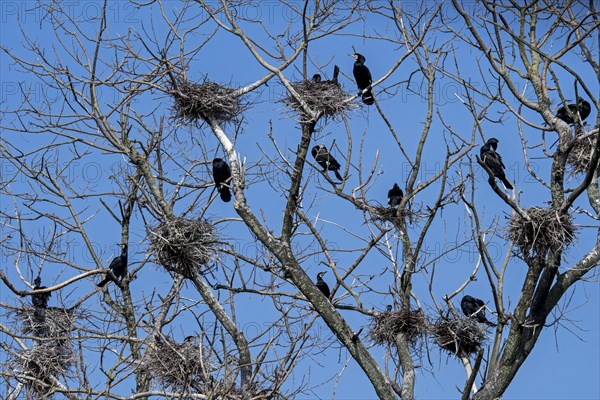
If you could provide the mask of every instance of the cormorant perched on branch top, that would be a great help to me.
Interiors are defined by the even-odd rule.
[[[581,98],[577,98],[576,104],[570,104],[565,107],[564,106],[558,109],[556,117],[562,120],[568,124],[572,124],[577,121],[579,123],[579,119],[577,116],[578,112],[582,122],[590,115],[591,111],[591,107],[590,103]]]
[[[494,138],[490,138],[480,149],[480,157],[482,160],[490,169],[495,177],[499,178],[503,183],[506,189],[511,190],[514,188],[511,184],[506,177],[504,172],[505,166],[502,161],[501,157],[496,151],[498,144],[498,140]]]
[[[120,279],[126,274],[128,261],[128,244],[123,244],[121,254],[113,259],[108,267],[116,279]],[[98,287],[103,287],[109,282],[115,280],[108,271],[104,280],[97,284]]]
[[[225,202],[229,202],[231,199],[231,193],[228,184],[230,180],[231,176],[231,171],[229,166],[223,159],[219,158],[215,158],[213,161],[213,176],[215,184],[217,190],[220,194],[221,199]]]
[[[31,295],[32,301],[33,306],[37,308],[47,308],[49,298],[51,297],[51,292],[47,292],[43,293],[36,293]],[[38,290],[48,288],[45,286],[41,286],[41,279],[38,275],[34,281],[35,286],[34,286],[33,290]]]
[[[477,319],[478,322],[487,324],[490,326],[495,326],[497,325],[487,320],[485,313],[485,303],[481,300],[468,295],[465,295],[461,301],[461,308],[464,314],[468,317],[472,318]]]
[[[341,181],[343,180],[342,176],[338,172],[341,166],[337,160],[332,156],[330,154],[327,149],[324,145],[317,145],[312,148],[311,153],[315,159],[318,164],[326,171],[333,171],[337,179]]]
[[[325,270],[324,272],[322,272],[318,273],[317,278],[316,285],[318,289],[322,292],[325,297],[329,299],[330,295],[330,290],[326,282],[322,279],[326,272]]]
[[[369,69],[364,64],[366,59],[362,54],[356,53],[352,55],[356,60],[354,64],[353,70],[353,74],[356,81],[357,85],[361,92],[365,89],[369,88],[366,92],[362,93],[362,100],[364,104],[369,105],[374,104],[374,98],[369,86],[372,84],[372,77]]]
[[[400,188],[397,183],[394,183],[394,184],[393,188],[388,191],[388,204],[392,207],[397,207],[400,203],[404,195],[403,192]]]

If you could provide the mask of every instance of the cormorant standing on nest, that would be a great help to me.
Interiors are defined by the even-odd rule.
[[[312,78],[312,83],[317,83],[321,82],[322,79],[320,74],[316,73],[318,74],[314,74]]]
[[[591,108],[590,103],[585,100],[581,98],[577,98],[576,104],[570,104],[565,107],[564,106],[558,109],[556,117],[560,119],[568,124],[572,124],[579,121],[578,112],[582,122],[589,116],[591,112]]]
[[[317,278],[316,284],[317,288],[321,291],[324,296],[329,299],[330,295],[330,290],[327,284],[323,279],[324,274],[325,275],[326,271],[318,273]]]
[[[45,316],[45,310],[48,305],[48,301],[51,296],[51,292],[46,292],[44,293],[36,293],[31,295],[32,303],[34,307],[34,316],[38,321],[39,323],[43,323]],[[41,286],[41,279],[38,275],[34,281],[34,286],[33,290],[38,290],[48,288],[45,286]],[[42,336],[41,331],[36,331],[36,336]]]
[[[465,295],[461,301],[461,308],[464,314],[468,317],[476,319],[480,323],[485,323],[492,327],[497,325],[487,320],[485,314],[485,303],[481,300],[468,295]]]
[[[312,148],[311,153],[315,159],[318,164],[323,168],[324,172],[329,171],[333,171],[337,179],[341,181],[343,180],[342,176],[338,172],[341,166],[337,160],[332,156],[330,154],[327,149],[324,145],[317,145]]]
[[[495,177],[500,179],[504,185],[506,189],[511,190],[514,188],[511,184],[506,177],[504,172],[505,166],[502,161],[501,157],[496,151],[498,144],[498,140],[494,138],[490,138],[480,149],[480,158],[490,169]]]
[[[114,278],[119,279],[120,279],[126,274],[128,261],[128,245],[123,243],[121,254],[113,259],[108,267],[114,276],[113,278],[108,271],[104,280],[97,284],[98,287],[103,287],[109,282],[114,280]]]
[[[388,204],[392,207],[397,207],[400,203],[404,195],[402,190],[400,188],[396,182],[393,187],[393,188],[388,191]]]
[[[366,92],[362,93],[362,100],[364,104],[369,105],[374,104],[374,98],[369,86],[372,84],[372,77],[369,69],[364,64],[366,59],[362,54],[356,53],[352,55],[356,60],[354,64],[353,70],[353,74],[357,84],[358,88],[362,91],[369,88]]]
[[[213,161],[213,176],[215,184],[217,190],[220,194],[221,199],[225,202],[229,202],[231,199],[231,193],[228,184],[231,178],[231,171],[229,166],[223,159],[219,158],[215,158]]]
[[[389,313],[392,312],[393,308],[394,307],[390,304],[389,303],[386,307],[386,311]]]
[[[331,83],[338,84],[339,68],[337,65],[334,65],[334,68],[333,77],[330,81]]]

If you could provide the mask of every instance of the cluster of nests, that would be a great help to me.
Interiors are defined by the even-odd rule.
[[[204,219],[173,218],[163,220],[159,225],[148,228],[148,237],[150,244],[149,252],[154,255],[157,262],[168,270],[175,273],[180,274],[189,279],[193,277],[195,273],[206,273],[217,259],[218,251],[218,232],[213,224]]]
[[[587,173],[596,143],[599,138],[599,134],[597,132],[594,134],[588,134],[591,132],[585,132],[581,131],[575,136],[573,145],[567,157],[567,163],[571,168],[574,174],[582,173],[583,174]]]
[[[442,317],[432,322],[428,321],[421,310],[401,310],[399,311],[386,311],[375,316],[369,334],[370,338],[377,344],[392,344],[396,342],[397,335],[402,333],[412,346],[429,334],[440,348],[454,355],[465,356],[475,353],[481,348],[486,338],[485,327],[472,318],[462,318]]]
[[[309,81],[307,80],[291,83],[293,88],[302,100],[310,108],[322,116],[335,118],[340,117],[347,112],[358,107],[356,102],[347,100],[352,96],[343,90],[340,84],[334,80],[327,80],[323,81],[314,79]],[[289,94],[283,100],[284,104],[301,115],[304,115],[304,110],[300,101],[295,97]]]
[[[174,118],[184,124],[189,123],[195,123],[210,120],[219,123],[226,123],[234,121],[247,107],[247,104],[243,100],[241,95],[236,89],[225,87],[215,82],[207,81],[200,83],[193,83],[183,79],[174,79],[171,83],[170,92],[175,101],[174,106]]]
[[[50,398],[57,378],[66,377],[70,369],[77,360],[70,337],[73,330],[76,316],[74,309],[67,309],[51,307],[47,308],[40,308],[30,307],[21,309],[15,310],[15,322],[20,325],[22,334],[34,337],[34,344],[31,348],[14,354],[11,365],[19,382],[23,384],[27,394],[26,398],[36,398],[45,399]]]
[[[536,256],[541,257],[545,257],[549,251],[556,251],[561,249],[565,249],[574,241],[576,228],[573,222],[573,217],[567,213],[560,213],[556,210],[551,208],[534,207],[524,210],[530,218],[526,219],[517,214],[511,217],[508,224],[508,239],[513,241],[523,256],[529,258]]]

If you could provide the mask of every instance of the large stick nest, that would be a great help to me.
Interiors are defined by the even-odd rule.
[[[475,320],[471,318],[455,319],[439,318],[430,328],[436,343],[439,347],[455,355],[462,356],[467,356],[477,352],[481,347],[486,337],[485,332],[485,328]]]
[[[377,315],[373,319],[373,323],[370,329],[369,335],[376,344],[395,343],[397,335],[401,333],[405,335],[410,342],[414,343],[417,339],[428,331],[428,325],[422,310],[401,310],[399,311],[383,312]]]
[[[196,271],[204,272],[209,268],[209,264],[216,260],[218,248],[218,233],[213,224],[203,219],[193,219],[177,218],[175,219],[166,219],[156,226],[148,228],[148,238],[150,242],[150,251],[155,257],[158,263],[168,270],[182,275],[187,278],[191,278]]]
[[[576,229],[571,215],[566,213],[560,214],[552,208],[533,207],[525,210],[531,220],[526,220],[517,214],[511,217],[508,226],[508,238],[515,243],[524,257],[532,257],[535,255],[541,257],[545,257],[548,251],[566,248],[573,242]]]
[[[318,82],[310,81],[291,82],[292,86],[306,104],[314,111],[321,114],[326,117],[331,117],[335,118],[340,117],[346,112],[358,107],[356,102],[346,100],[352,96],[345,92],[339,83],[331,81],[320,81]],[[297,98],[288,93],[283,101],[288,107],[304,116],[304,111],[301,104]]]
[[[176,82],[171,85],[170,92],[175,101],[174,107],[175,119],[179,120],[183,123],[211,120],[220,123],[226,123],[235,120],[247,107],[240,95],[236,93],[236,89],[228,88],[214,82],[206,81],[202,83],[193,83],[180,78],[174,78]]]
[[[27,398],[33,398],[46,399],[51,398],[49,393],[54,386],[52,378],[63,377],[77,360],[69,340],[57,341],[45,342],[34,347],[16,354],[13,363],[13,367],[17,372],[18,380],[24,384],[27,392]]]
[[[585,137],[586,133],[582,132],[575,136],[575,141],[568,155],[567,164],[571,167],[573,174],[581,173],[586,174],[589,168],[594,148],[598,139],[598,133],[593,134]]]
[[[76,317],[74,309],[68,309],[52,307],[46,308],[39,308],[31,307],[29,308],[19,309],[15,311],[15,320],[21,323],[21,329],[23,334],[47,338],[62,338],[70,335],[74,327]]]
[[[181,343],[176,342],[170,338],[156,337],[146,351],[141,364],[141,369],[151,375],[156,382],[165,387],[172,388],[177,391],[185,390],[191,387],[197,391],[204,392],[203,388],[213,367],[210,361],[209,355],[205,353],[202,344],[192,339],[188,339]]]

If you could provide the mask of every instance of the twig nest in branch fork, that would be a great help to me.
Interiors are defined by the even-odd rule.
[[[513,241],[523,256],[529,258],[534,256],[545,257],[550,250],[566,249],[574,240],[576,228],[573,222],[573,217],[567,213],[559,214],[557,210],[551,208],[534,207],[524,210],[529,216],[531,220],[527,220],[518,215],[513,215],[510,219],[508,226],[508,236],[509,240]]]
[[[306,104],[314,111],[321,114],[326,117],[331,117],[336,118],[340,117],[345,113],[359,107],[355,102],[348,102],[347,99],[352,96],[345,92],[339,83],[332,81],[301,81],[291,83],[292,86]],[[295,97],[288,93],[283,100],[287,107],[297,112],[301,115],[305,114],[301,104]]]
[[[485,332],[485,328],[474,319],[470,318],[454,318],[450,319],[442,317],[431,326],[431,330],[436,344],[442,349],[454,355],[461,356],[467,356],[477,352],[481,347],[486,337]]]
[[[174,107],[174,118],[182,123],[212,120],[219,123],[225,123],[233,121],[247,108],[247,104],[243,103],[240,95],[236,94],[236,89],[228,88],[214,82],[206,81],[202,83],[192,83],[180,78],[172,83],[169,91],[175,100]]]
[[[402,310],[398,311],[391,311],[383,312],[375,316],[370,330],[369,335],[376,344],[395,343],[398,334],[403,333],[411,343],[414,343],[418,338],[426,333],[428,329],[427,322],[423,313],[421,310]]]
[[[150,243],[149,252],[155,256],[157,263],[161,265],[168,270],[182,275],[187,278],[191,278],[195,272],[204,273],[210,268],[210,264],[216,261],[218,253],[218,233],[213,224],[203,219],[194,219],[177,218],[173,219],[166,219],[156,226],[149,228],[147,235]]]
[[[48,338],[64,338],[70,335],[73,330],[76,317],[75,310],[55,307],[41,308],[30,307],[22,309],[15,310],[15,320],[21,323],[21,330],[23,334],[39,337]]]
[[[574,175],[579,173],[584,174],[588,171],[594,148],[598,139],[598,132],[586,137],[584,136],[590,132],[578,132],[575,137],[573,146],[568,154],[567,163],[570,167]]]

